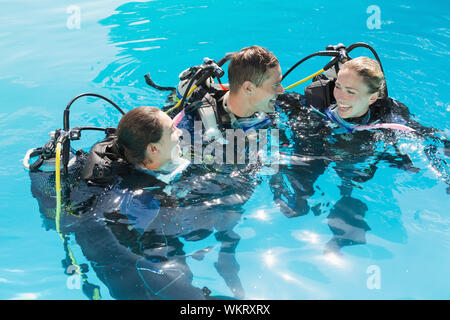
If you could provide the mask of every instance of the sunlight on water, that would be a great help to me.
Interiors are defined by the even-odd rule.
[[[276,55],[284,72],[301,59],[332,44],[366,42],[375,48],[382,61],[390,96],[404,103],[421,124],[439,129],[441,137],[449,136],[448,68],[450,7],[446,1],[415,1],[406,5],[399,0],[378,4],[379,19],[368,10],[372,3],[365,1],[263,1],[252,0],[232,2],[183,0],[178,2],[113,0],[64,2],[52,0],[37,1],[2,1],[2,18],[0,22],[0,148],[3,156],[0,161],[1,237],[0,298],[18,300],[55,299],[139,299],[167,289],[167,297],[198,298],[202,287],[207,287],[213,296],[250,299],[447,299],[450,295],[448,271],[450,242],[448,146],[441,142],[404,134],[396,146],[379,143],[372,152],[366,148],[342,148],[326,140],[321,154],[313,156],[309,145],[314,138],[306,130],[297,136],[289,126],[302,126],[281,116],[282,133],[303,144],[286,144],[271,156],[278,159],[277,170],[265,166],[256,176],[233,167],[220,182],[222,171],[203,172],[202,176],[173,188],[178,197],[167,202],[174,210],[164,207],[164,200],[138,202],[156,189],[147,187],[131,192],[126,204],[131,211],[128,217],[117,210],[128,194],[124,191],[108,197],[107,191],[92,202],[86,217],[77,215],[77,209],[69,204],[62,223],[67,237],[63,243],[56,232],[54,183],[35,188],[21,162],[28,149],[45,145],[49,138],[48,133],[62,127],[63,111],[70,99],[83,91],[106,95],[126,111],[145,105],[161,107],[167,104],[167,93],[151,89],[143,77],[149,72],[156,84],[163,86],[176,86],[180,72],[203,61],[204,56],[217,60],[226,54],[254,44],[266,47]],[[71,110],[71,126],[116,126],[121,115],[101,101],[87,98],[78,101]],[[285,87],[315,72],[329,61],[327,57],[317,57],[304,63],[282,82]],[[75,149],[87,149],[104,135],[96,133],[83,133],[82,140],[72,142]],[[145,212],[138,227],[130,222],[139,208]],[[399,166],[401,156],[408,157],[412,164],[408,167]],[[110,210],[105,214],[97,210],[103,200]],[[351,56],[370,55],[369,51],[359,48]],[[80,288],[69,288],[70,280],[80,280]],[[80,266],[81,274],[70,272],[76,266]],[[293,91],[303,93],[304,86],[298,86]],[[180,293],[178,282],[187,290]]]

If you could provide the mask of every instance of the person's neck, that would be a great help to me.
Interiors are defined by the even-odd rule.
[[[247,110],[252,110],[251,106],[249,102],[246,98],[241,95],[237,94],[231,94],[229,90],[224,98],[224,102],[232,113],[236,116],[239,117],[248,117],[252,115],[254,113],[252,113]]]
[[[366,112],[361,115],[344,119],[346,121],[352,123],[358,124],[362,124],[370,120],[370,115],[369,110],[370,112],[369,108]]]
[[[156,172],[161,168],[161,164],[157,161],[151,161],[153,162],[148,161],[144,161],[141,165],[144,169],[151,171]]]

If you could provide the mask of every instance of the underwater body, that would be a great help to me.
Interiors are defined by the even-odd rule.
[[[64,205],[60,231],[65,240],[61,242],[51,214],[48,221],[35,198],[33,184],[25,173],[26,188],[24,192],[35,216],[32,224],[48,237],[55,254],[44,260],[53,266],[51,270],[29,270],[33,273],[58,274],[58,281],[48,280],[63,297],[115,299],[257,298],[270,299],[352,298],[360,296],[368,298],[446,297],[444,263],[437,265],[435,256],[448,261],[448,225],[444,209],[448,200],[447,164],[448,152],[443,141],[421,139],[407,133],[397,133],[394,138],[389,130],[362,131],[345,138],[331,133],[319,116],[304,110],[289,111],[279,102],[281,108],[273,121],[280,132],[280,152],[282,156],[276,174],[257,167],[234,167],[196,164],[189,167],[171,183],[156,188],[147,181],[121,182],[107,190],[99,190],[88,196],[82,181],[71,187],[73,199]],[[222,47],[202,49],[188,58],[180,57],[173,67],[162,67],[164,59],[156,53],[151,62],[142,55],[159,49],[140,50],[153,41],[125,44],[124,34],[131,28],[145,29],[146,23],[132,25],[134,19],[140,22],[157,3],[126,3],[113,9],[119,10],[98,24],[110,28],[112,41],[126,47],[103,70],[93,69],[96,76],[89,91],[100,88],[117,103],[124,99],[130,107],[145,104],[163,105],[167,96],[145,86],[143,75],[157,63],[155,80],[172,84],[180,71],[208,56],[218,59],[231,49]],[[418,96],[409,96],[407,89],[388,79],[389,90],[409,107],[420,122],[445,132],[445,116],[439,121],[423,115]],[[51,121],[46,128],[32,131],[42,137],[40,141],[29,139],[22,148],[41,145],[47,132],[59,126],[63,107],[78,90],[74,88],[70,93],[59,97],[52,116],[42,114],[38,116]],[[311,41],[315,44],[304,48],[288,59],[293,53],[278,55],[284,69],[303,56],[328,44],[346,40],[344,36],[336,41]],[[74,121],[114,127],[117,115],[106,110],[106,118],[94,117],[90,111],[83,113],[74,111]],[[369,289],[366,280],[372,275],[366,271],[374,264],[381,270],[381,289]],[[368,40],[385,59],[394,59],[384,44],[369,36]],[[165,9],[176,17],[190,10],[186,4]],[[10,272],[17,261],[5,266],[1,278],[10,279]],[[74,280],[81,274],[81,286],[69,286],[65,279]],[[24,287],[43,288],[46,284],[31,282]],[[421,192],[425,194],[426,201],[413,202]],[[36,295],[40,298],[52,298],[53,292]],[[10,299],[15,289],[8,289],[3,295]],[[402,78],[399,71],[398,81],[407,83],[408,76]],[[128,80],[135,78],[137,83],[128,87]],[[22,158],[24,152],[20,149],[15,158]],[[247,42],[233,45],[234,51]],[[431,242],[437,245],[427,252]],[[54,208],[54,198],[47,207]],[[11,281],[19,282],[15,273]],[[146,61],[137,68],[138,60]],[[94,142],[86,143],[86,151]],[[425,262],[423,256],[433,257]],[[425,92],[424,99],[432,99]],[[59,262],[66,255],[65,264]]]
[[[240,267],[235,255],[241,238],[233,229],[245,218],[243,207],[264,177],[270,176],[269,182],[274,204],[286,217],[299,219],[310,211],[317,217],[321,216],[323,203],[310,207],[307,200],[316,192],[325,193],[313,185],[331,164],[341,181],[339,186],[341,197],[329,210],[326,222],[333,235],[323,247],[323,255],[340,255],[341,247],[366,244],[366,232],[372,230],[364,218],[369,208],[363,201],[352,196],[352,189],[370,180],[383,162],[393,167],[415,173],[419,172],[407,154],[401,154],[397,146],[400,137],[412,134],[408,132],[393,133],[391,129],[359,131],[348,133],[337,130],[305,105],[303,96],[296,94],[285,94],[278,99],[279,110],[271,121],[272,130],[282,129],[283,134],[279,142],[281,148],[276,169],[267,175],[262,164],[231,165],[223,162],[197,165],[185,159],[177,175],[169,178],[134,170],[116,178],[107,187],[83,181],[79,168],[85,166],[86,152],[77,151],[75,168],[66,176],[64,215],[55,218],[60,226],[56,229],[63,239],[69,235],[73,235],[85,256],[90,262],[97,275],[108,288],[113,298],[121,299],[246,299],[246,294],[238,275]],[[213,234],[218,244],[218,255],[214,267],[233,294],[229,296],[210,296],[211,290],[205,286],[192,286],[193,274],[185,260],[189,258],[201,261],[214,247],[208,246],[189,254],[183,250],[184,242],[203,240]],[[423,135],[432,135],[436,130],[421,126],[406,114],[402,121],[416,128]],[[36,191],[32,194],[42,203],[58,204],[43,200]],[[44,185],[52,185],[55,176],[51,175]],[[446,150],[447,141],[436,138]],[[443,180],[448,182],[448,174],[442,171]],[[96,291],[88,296],[92,298],[101,296]],[[430,158],[433,165],[440,162],[435,158]],[[40,207],[43,217],[48,208]],[[33,190],[41,190],[42,186],[32,186]],[[418,140],[420,134],[408,138]],[[286,122],[281,121],[282,117],[291,119]],[[388,223],[398,223],[395,218]],[[403,113],[408,109],[401,105]],[[90,282],[83,284],[89,288]],[[46,190],[52,194],[51,187]]]

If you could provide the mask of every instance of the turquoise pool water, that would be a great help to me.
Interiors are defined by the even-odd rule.
[[[277,55],[284,72],[305,55],[324,49],[328,44],[366,42],[376,49],[383,63],[390,95],[406,104],[419,122],[449,132],[448,124],[450,108],[448,73],[450,4],[446,1],[394,1],[375,3],[371,1],[271,1],[94,1],[2,1],[0,23],[0,150],[0,186],[0,299],[88,299],[77,286],[71,286],[61,262],[66,256],[60,237],[53,229],[45,230],[36,199],[31,196],[29,175],[22,167],[21,160],[29,148],[43,145],[48,139],[48,132],[62,127],[62,112],[69,100],[81,92],[100,93],[110,98],[126,110],[142,105],[163,106],[166,96],[147,87],[143,77],[149,71],[156,83],[175,86],[179,72],[190,66],[201,63],[203,56],[219,59],[227,53],[255,43],[265,47]],[[288,219],[273,205],[267,178],[254,190],[234,231],[242,238],[234,256],[240,268],[238,273],[246,299],[450,299],[450,238],[449,195],[440,173],[432,168],[420,145],[405,143],[404,148],[408,150],[420,172],[412,173],[380,164],[374,177],[353,190],[352,196],[368,206],[364,218],[370,229],[365,234],[366,244],[343,247],[340,254],[324,254],[324,247],[333,235],[327,224],[327,215],[340,198],[338,187],[340,180],[332,165],[314,182],[319,191],[308,200],[312,206],[320,203],[321,215],[312,214]],[[186,261],[194,276],[192,284],[198,287],[208,286],[213,295],[233,296],[233,292],[213,266],[218,258],[218,243],[212,235],[200,241],[183,241],[186,254],[212,247],[201,260],[188,257]],[[97,100],[84,100],[72,108],[71,125],[111,126],[117,124],[120,115]],[[287,85],[321,68],[327,58],[316,58],[305,63],[286,79]],[[99,286],[102,299],[113,299],[108,287],[91,268],[87,275],[89,282]],[[70,238],[69,243],[77,262],[89,264],[74,238]],[[88,147],[102,136],[89,132],[74,147]],[[379,26],[374,19],[378,11],[380,19]],[[441,159],[449,159],[440,151]],[[375,11],[367,10],[375,4]]]

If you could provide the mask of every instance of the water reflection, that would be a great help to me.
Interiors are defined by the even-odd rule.
[[[246,297],[238,272],[240,268],[235,255],[241,237],[233,229],[241,220],[242,206],[250,196],[253,184],[245,180],[245,172],[235,180],[224,183],[231,176],[226,173],[213,178],[220,179],[212,183],[187,177],[175,186],[170,196],[159,191],[141,189],[143,185],[109,190],[85,199],[82,206],[77,204],[71,213],[67,212],[63,223],[65,235],[73,235],[100,280],[105,283],[113,297],[120,299],[204,299],[209,289],[193,285],[194,276],[189,267],[188,259],[201,260],[217,247],[208,246],[189,255],[183,250],[185,241],[201,241],[214,234],[219,252],[214,267],[236,298]],[[337,254],[342,247],[366,243],[366,232],[371,229],[366,220],[368,205],[352,194],[355,188],[362,188],[362,184],[370,180],[381,165],[379,161],[411,171],[411,162],[397,154],[378,153],[375,147],[366,143],[370,138],[362,133],[358,141],[324,139],[319,124],[316,131],[308,130],[316,124],[310,118],[307,129],[296,119],[288,123],[284,132],[293,134],[284,138],[285,151],[297,160],[295,165],[281,165],[279,172],[271,177],[270,183],[274,201],[284,215],[290,218],[304,216],[311,211],[318,216],[324,214],[318,206],[310,207],[309,199],[318,192],[324,193],[315,185],[319,177],[332,168],[339,178],[340,197],[329,210],[327,221],[332,236],[325,246],[324,261],[337,266],[345,266],[345,261]],[[174,29],[165,29],[152,22],[183,14],[192,9],[174,5],[159,10],[152,2],[126,4],[118,8],[114,14],[99,23],[110,28],[109,34],[111,45],[120,48],[117,58],[96,76],[94,82],[113,91],[121,86],[128,87],[117,96],[131,104],[151,104],[163,102],[165,98],[153,91],[146,91],[143,75],[156,68],[163,84],[174,80],[170,67],[158,65],[158,61],[168,61],[162,48],[168,48],[175,53],[180,51],[170,39],[174,38]],[[83,282],[87,297],[94,298],[97,287],[85,278]],[[276,253],[268,251],[262,260],[270,268],[277,264]],[[303,241],[316,245],[320,242],[316,233],[305,233],[300,236]],[[289,273],[279,273],[280,278],[301,285],[299,278]],[[258,210],[252,217],[264,222],[272,218],[263,210]],[[41,211],[44,218],[55,201],[36,197],[42,207],[47,200],[51,204]],[[387,218],[384,224],[402,226],[398,216]],[[175,70],[190,63],[181,55]],[[187,199],[179,199],[178,195],[187,190],[193,190]],[[66,248],[66,266],[73,263],[70,252]],[[45,224],[53,229],[54,220],[45,218]],[[402,237],[406,237],[405,230],[399,227]],[[87,205],[92,209],[78,212]],[[33,195],[37,194],[39,188],[34,188]],[[201,171],[197,171],[193,176],[198,177]],[[211,190],[221,190],[213,195]],[[105,210],[105,203],[112,204]],[[239,200],[241,194],[247,195]]]
[[[72,173],[64,189],[65,213],[58,222],[66,252],[64,263],[65,270],[76,263],[69,245],[69,238],[73,235],[84,256],[90,263],[98,278],[108,287],[110,295],[117,299],[208,299],[213,289],[193,286],[193,275],[186,261],[191,257],[201,261],[213,248],[209,246],[188,256],[183,249],[185,241],[201,241],[213,234],[218,244],[218,257],[214,265],[218,274],[222,277],[235,298],[245,298],[245,293],[237,272],[240,268],[235,256],[240,237],[233,229],[242,217],[241,205],[251,196],[251,189],[246,187],[249,181],[246,176],[236,176],[232,179],[221,179],[209,181],[206,174],[199,180],[200,168],[191,168],[185,171],[181,179],[171,185],[174,196],[165,192],[166,184],[155,181],[154,177],[137,172],[113,187],[107,189],[87,185],[79,179],[79,167],[71,168]],[[47,229],[56,229],[55,221],[54,174],[41,172],[30,173],[32,184],[32,194],[38,201],[42,218]],[[204,203],[220,195],[210,194],[208,190],[214,190],[219,182],[224,192],[238,192],[240,196],[230,197],[221,205],[210,206]],[[90,298],[101,296],[97,285],[90,284],[87,277],[89,268],[85,265],[75,269],[83,275],[83,291]],[[181,199],[176,198],[178,191],[192,189]],[[242,190],[235,190],[235,185],[244,186]],[[221,171],[226,176],[232,173]],[[226,185],[222,182],[226,180],[230,182]],[[79,166],[83,163],[81,158]]]
[[[189,30],[195,19],[181,19],[176,17],[180,15],[197,15],[203,13],[204,6],[191,6],[187,4],[167,5],[163,7],[161,2],[148,1],[139,3],[133,2],[124,4],[117,8],[113,14],[107,18],[100,21],[101,24],[109,28],[108,38],[111,45],[120,49],[116,61],[111,63],[97,75],[93,81],[107,87],[130,86],[135,88],[137,93],[139,88],[147,88],[143,76],[149,72],[158,72],[157,82],[173,84],[177,79],[177,75],[184,66],[188,66],[191,62],[186,61],[186,56],[179,51],[187,48],[180,47],[177,38],[182,36],[185,43],[189,43],[189,39],[192,39],[193,43],[198,44],[198,33]],[[177,62],[167,65],[168,53],[177,57]],[[146,101],[151,101],[147,96],[155,93],[151,90],[141,91],[141,95],[145,93],[147,97],[142,97]],[[130,96],[132,100],[137,96]]]
[[[332,237],[325,245],[325,252],[339,252],[342,247],[366,243],[366,232],[372,229],[364,219],[369,209],[367,205],[363,200],[352,195],[355,188],[363,191],[363,185],[372,179],[380,167],[393,167],[416,174],[420,170],[413,166],[410,156],[399,150],[397,138],[386,132],[359,132],[352,134],[331,135],[331,130],[320,117],[315,117],[311,110],[300,106],[301,96],[294,93],[279,98],[279,105],[286,118],[284,130],[281,130],[280,143],[284,148],[283,152],[294,157],[304,159],[301,164],[294,162],[280,165],[279,172],[270,178],[270,182],[273,198],[283,214],[289,218],[303,216],[311,212],[318,217],[325,211],[329,211],[327,218],[328,227],[332,233]],[[338,176],[335,180],[328,178],[327,182],[338,186],[340,198],[329,209],[330,200],[316,182],[326,171],[330,172],[331,167]],[[438,158],[432,144],[425,145],[431,164],[443,174],[443,180],[447,179],[445,169]],[[389,220],[383,224],[400,226],[397,232],[401,232],[400,238],[406,238],[405,230],[402,226],[398,216],[383,216],[379,218]],[[310,208],[309,199],[316,193],[320,193],[323,203],[319,203]],[[424,134],[432,133],[434,129],[421,127]],[[390,203],[390,210],[399,212],[394,203]]]
[[[334,236],[332,238],[326,245],[325,251],[337,252],[341,247],[366,243],[366,239],[365,234],[370,228],[364,219],[366,213],[368,209],[367,205],[360,200],[348,196],[344,196],[335,204],[327,218],[329,227]]]
[[[200,166],[193,166],[183,174],[179,181],[168,188],[142,174],[129,177],[126,181],[105,190],[89,187],[77,178],[77,168],[73,168],[73,175],[65,189],[65,206],[60,228],[66,254],[65,269],[75,263],[67,240],[73,236],[98,278],[107,286],[111,296],[117,299],[201,299],[210,298],[211,290],[205,287],[192,285],[194,276],[188,265],[188,259],[202,260],[211,250],[218,250],[218,256],[214,266],[217,272],[223,279],[235,298],[245,298],[245,293],[237,272],[240,268],[235,256],[240,237],[233,229],[241,218],[242,206],[252,194],[253,186],[246,172],[229,168],[217,170]],[[143,77],[149,70],[166,71],[164,66],[159,65],[159,61],[167,61],[166,53],[158,49],[165,46],[176,55],[178,43],[166,41],[174,36],[173,29],[165,28],[163,23],[152,23],[166,21],[177,15],[203,8],[181,5],[172,5],[164,8],[151,2],[127,3],[117,8],[111,16],[99,22],[109,28],[109,43],[119,49],[116,59],[98,73],[93,82],[110,90],[116,101],[122,101],[130,105],[160,105],[166,99],[156,92],[148,90]],[[38,200],[42,218],[47,229],[55,229],[54,210],[54,174],[31,174],[33,196]],[[75,269],[83,275],[83,290],[90,299],[100,298],[99,286],[88,284],[89,267],[85,265]],[[187,255],[183,248],[186,241],[201,241],[213,235],[217,243],[213,248],[209,246]],[[175,25],[184,36],[198,38],[195,34],[185,34],[184,26]],[[179,60],[176,70],[184,64]]]

